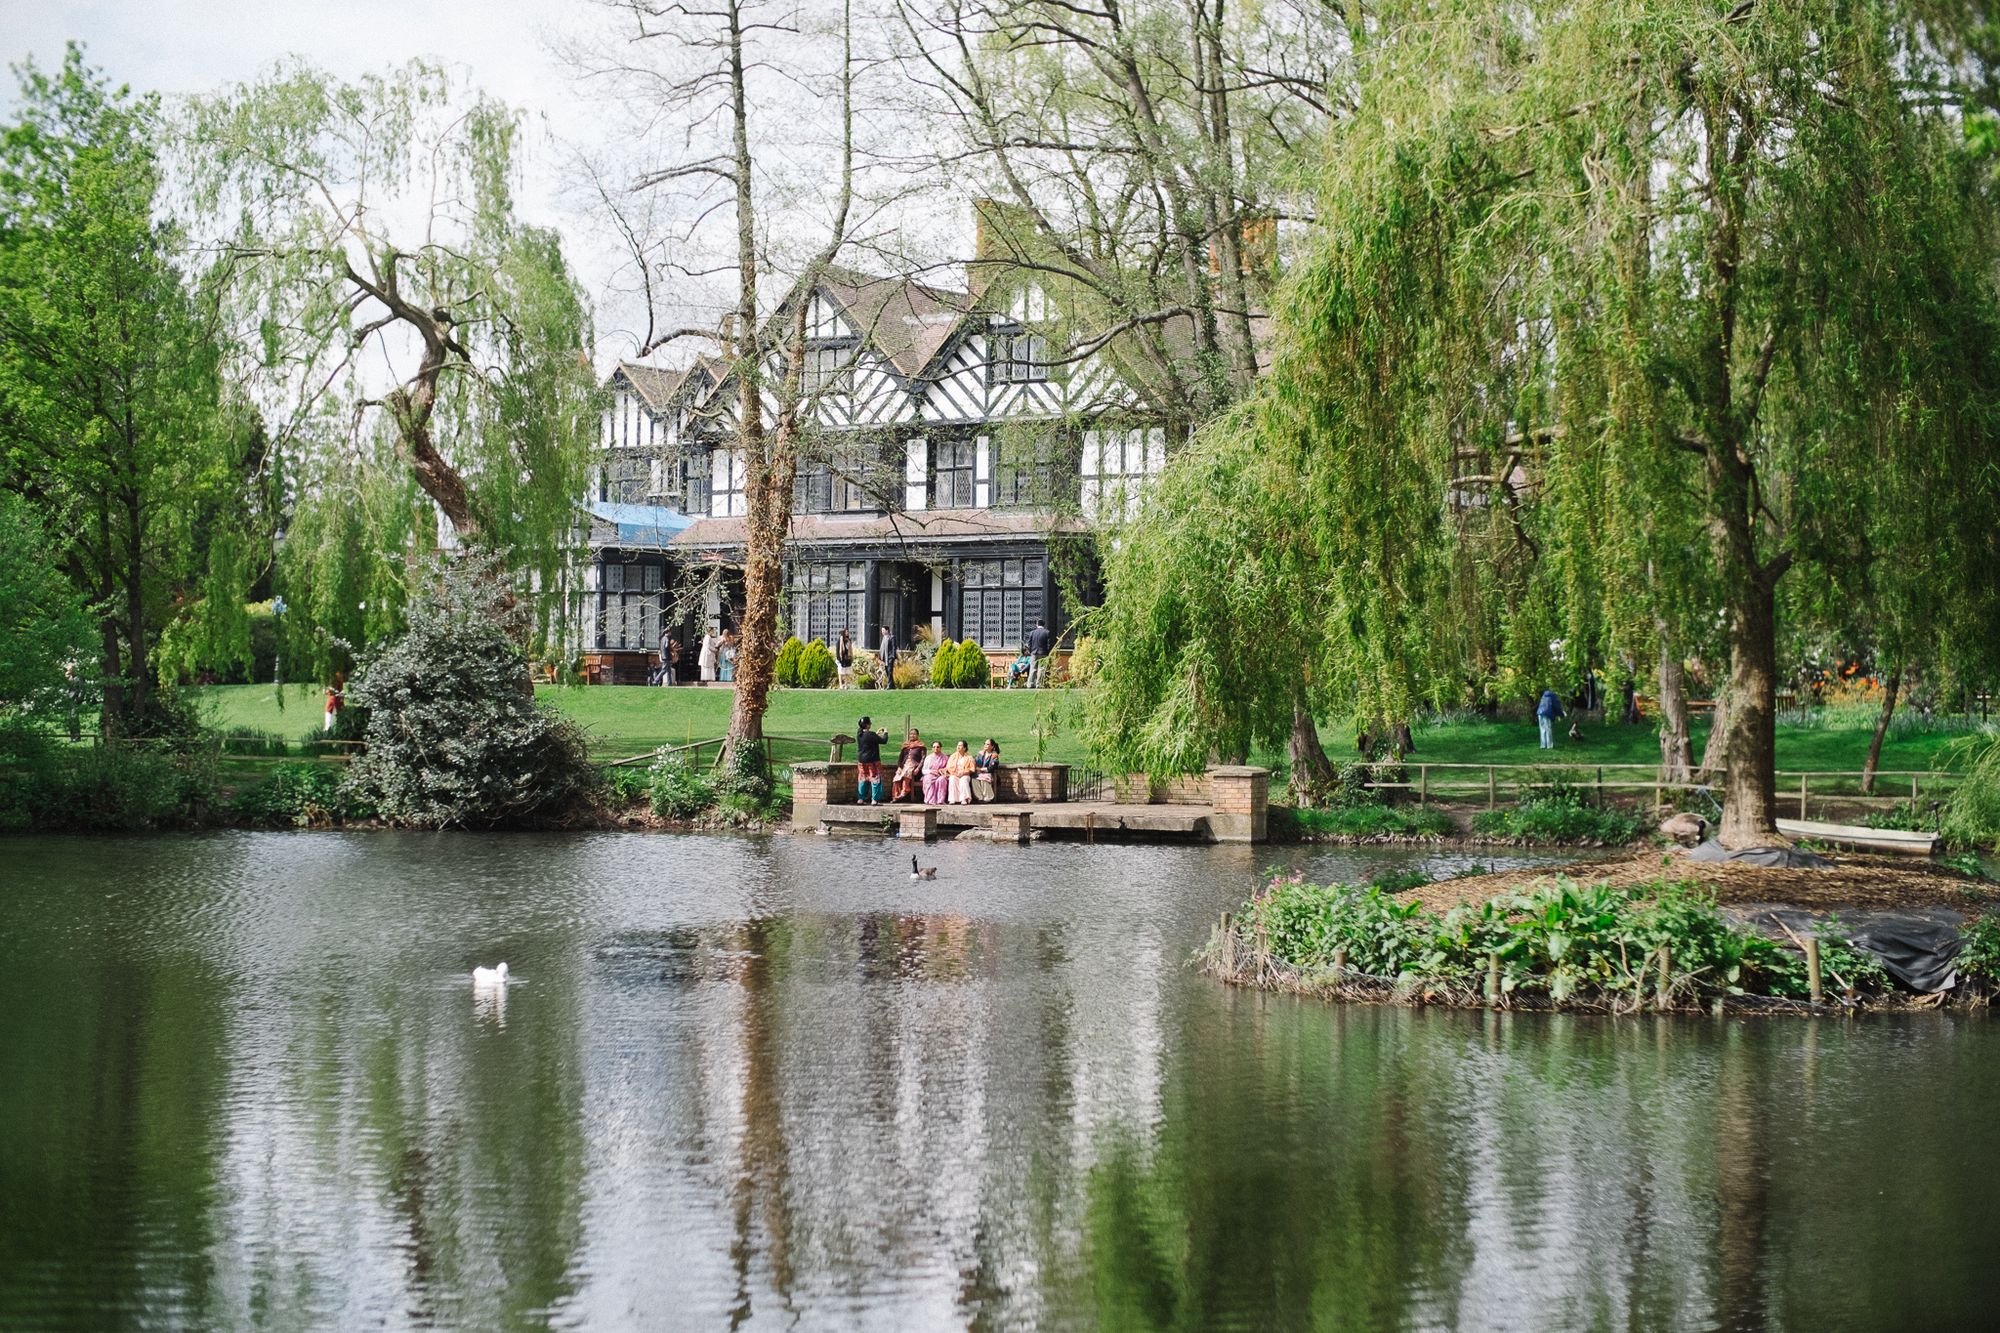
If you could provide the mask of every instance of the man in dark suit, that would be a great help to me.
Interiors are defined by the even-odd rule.
[[[894,677],[894,668],[896,648],[896,640],[888,626],[884,625],[881,629],[879,650],[878,655],[885,671],[885,688],[895,688]]]
[[[1031,661],[1028,688],[1040,688],[1044,683],[1048,657],[1052,649],[1052,637],[1043,620],[1038,619],[1035,626],[1027,636],[1025,648]]]

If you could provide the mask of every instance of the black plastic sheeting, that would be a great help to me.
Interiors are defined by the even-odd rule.
[[[1875,956],[1894,981],[1915,992],[1926,994],[1952,989],[1957,985],[1956,962],[1961,946],[1959,931],[1965,919],[1960,913],[1943,908],[1862,910],[1839,913],[1838,933],[1852,945]],[[1769,924],[1780,921],[1803,939],[1820,924],[1812,914],[1801,910],[1771,909],[1753,913],[1747,921],[1782,940],[1788,938]]]
[[[1708,862],[1735,861],[1768,868],[1795,868],[1820,869],[1829,867],[1830,863],[1823,857],[1811,852],[1789,847],[1758,847],[1734,850],[1726,849],[1718,842],[1712,839],[1702,843],[1687,854],[1689,860]]]

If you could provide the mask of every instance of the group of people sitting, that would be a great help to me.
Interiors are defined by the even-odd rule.
[[[942,740],[925,743],[915,727],[909,730],[890,779],[888,802],[916,801],[925,804],[969,804],[975,801],[992,801],[996,798],[1000,751],[996,740],[988,738],[978,753],[971,753],[967,741],[959,740],[952,752],[946,753]],[[857,728],[857,803],[874,806],[884,803],[882,748],[889,740],[887,733],[874,730],[871,717],[862,717]]]

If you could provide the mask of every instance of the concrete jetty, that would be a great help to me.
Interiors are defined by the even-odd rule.
[[[792,824],[795,829],[832,832],[894,831],[900,837],[928,840],[971,832],[997,840],[1023,843],[1052,834],[1090,839],[1100,835],[1128,840],[1193,841],[1255,843],[1267,840],[1269,769],[1253,766],[1217,766],[1161,784],[1138,776],[1113,783],[1112,799],[1071,800],[1067,764],[1002,765],[998,781],[998,800],[967,805],[929,805],[911,802],[873,806],[856,804],[856,764],[847,762],[793,764]]]

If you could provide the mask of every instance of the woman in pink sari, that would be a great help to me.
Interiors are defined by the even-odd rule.
[[[941,742],[933,742],[931,751],[925,762],[923,770],[923,791],[925,804],[943,804],[947,802],[948,788],[948,761],[943,751]]]

